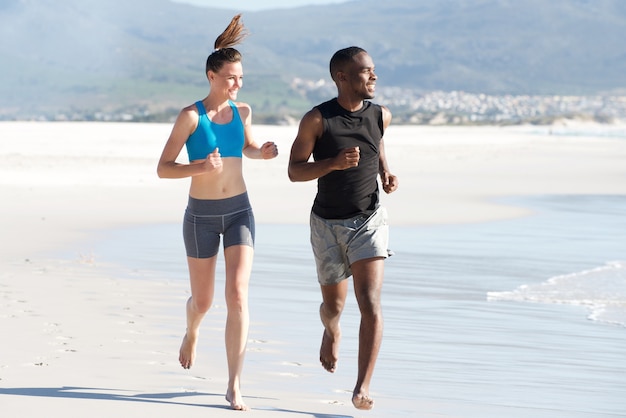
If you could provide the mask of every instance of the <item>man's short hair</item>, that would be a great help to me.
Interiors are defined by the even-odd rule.
[[[345,65],[351,62],[355,56],[363,52],[367,53],[364,49],[356,46],[352,46],[336,51],[330,61],[330,69],[331,77],[335,82],[335,74],[343,69]]]

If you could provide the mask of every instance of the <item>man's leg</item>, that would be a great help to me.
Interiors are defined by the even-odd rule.
[[[332,373],[335,371],[338,358],[339,346],[341,336],[340,323],[340,317],[344,307],[348,286],[347,280],[343,280],[337,284],[331,285],[321,285],[321,290],[323,301],[320,307],[320,317],[324,327],[324,331],[320,351],[320,361],[323,367],[328,371]]]
[[[370,382],[373,374],[383,335],[383,320],[381,302],[381,292],[384,274],[384,259],[380,257],[360,260],[351,265],[353,276],[355,293],[361,316],[359,336],[358,371],[357,381],[353,393],[353,405],[359,409],[372,409],[374,401],[369,395]]]

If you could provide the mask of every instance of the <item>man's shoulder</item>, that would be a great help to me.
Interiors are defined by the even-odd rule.
[[[328,100],[319,104],[314,107],[314,109],[318,109],[323,114],[332,110],[337,109],[338,104],[337,103],[337,98],[333,98],[333,99]]]
[[[369,100],[365,100],[363,101],[364,105],[364,109],[370,108],[375,109],[381,111],[384,107],[385,106],[376,103]]]

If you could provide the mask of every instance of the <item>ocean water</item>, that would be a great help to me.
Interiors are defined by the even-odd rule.
[[[594,124],[590,124],[586,127],[584,123],[579,126],[541,126],[531,127],[525,126],[520,129],[528,133],[531,133],[539,135],[550,135],[572,137],[570,136],[588,137],[613,138],[626,139],[626,128],[622,125],[613,125],[599,126]]]
[[[383,296],[385,335],[371,391],[377,399],[377,410],[368,416],[414,416],[414,408],[428,405],[433,416],[458,416],[459,407],[449,409],[458,415],[447,415],[446,405],[463,405],[463,417],[497,416],[518,417],[585,417],[626,416],[626,207],[626,195],[563,196],[504,199],[498,203],[528,207],[534,212],[529,216],[517,219],[466,225],[395,226],[391,212],[391,247],[396,254],[387,261]],[[322,330],[317,314],[320,299],[306,225],[258,225],[255,261],[250,287],[251,339],[277,342],[286,363],[315,364]],[[115,266],[116,274],[139,280],[188,281],[180,224],[164,224],[105,231],[88,244],[97,259]],[[351,392],[356,373],[358,310],[351,294],[342,319],[343,336],[340,366],[331,384],[322,373],[308,372],[306,384],[323,397],[331,390]],[[266,358],[254,354],[248,357],[246,368],[261,368]],[[218,263],[218,283],[223,274],[223,265]]]
[[[497,301],[512,301],[580,305],[588,308],[590,320],[626,326],[626,300],[624,296],[624,283],[626,283],[626,262],[614,261],[598,267],[578,272],[555,276],[542,283],[530,285],[523,285],[512,291],[488,292],[488,300]]]

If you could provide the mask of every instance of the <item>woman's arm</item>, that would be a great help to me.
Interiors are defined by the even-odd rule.
[[[184,178],[207,173],[221,171],[222,164],[218,149],[207,156],[206,160],[200,160],[192,162],[188,164],[183,164],[176,162],[178,156],[189,136],[195,129],[198,123],[198,114],[194,104],[182,110],[179,114],[163,150],[157,166],[157,175],[161,178]]]
[[[251,118],[252,111],[250,106],[245,103],[236,103],[244,126],[244,146],[242,151],[245,156],[252,159],[270,159],[275,158],[278,154],[278,149],[274,142],[268,141],[259,146],[252,135]]]

